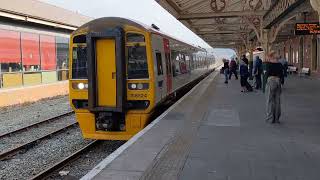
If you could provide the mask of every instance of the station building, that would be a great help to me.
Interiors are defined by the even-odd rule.
[[[0,106],[11,105],[31,100],[35,100],[61,94],[66,94],[68,90],[68,85],[67,81],[68,77],[69,37],[71,32],[83,24],[91,20],[90,18],[68,10],[51,5],[35,0],[11,0],[9,1],[1,1],[0,14],[0,97],[1,99]]]

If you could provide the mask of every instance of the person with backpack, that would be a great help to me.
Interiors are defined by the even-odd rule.
[[[254,63],[254,72],[256,83],[256,87],[254,88],[259,89],[263,88],[262,87],[262,82],[261,80],[262,70],[263,72],[262,67],[262,61],[259,56],[256,56]]]
[[[229,65],[229,70],[230,68],[229,73],[229,81],[231,78],[233,73],[235,75],[236,79],[238,79],[237,70],[237,63],[234,58],[232,58]]]

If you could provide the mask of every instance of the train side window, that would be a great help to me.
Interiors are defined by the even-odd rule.
[[[163,75],[163,72],[162,59],[161,53],[157,52],[156,54],[157,68],[158,75]]]
[[[127,60],[128,58],[127,65],[128,79],[145,79],[149,78],[147,61],[146,48],[145,46],[127,46]]]
[[[129,42],[145,42],[145,38],[144,35],[135,33],[127,33],[126,37],[126,41]]]

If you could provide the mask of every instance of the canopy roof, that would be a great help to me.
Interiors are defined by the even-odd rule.
[[[291,36],[294,36],[293,31],[295,22],[300,22],[307,18],[310,21],[317,20],[314,15],[314,11],[311,7],[309,0],[158,0],[158,3],[184,24],[208,43],[211,47],[233,48],[237,48],[240,46],[245,46],[245,49],[250,49],[249,44],[257,43],[256,45],[262,44],[267,42],[271,43],[287,39]],[[268,29],[266,36],[264,29]],[[269,38],[266,41],[265,37]]]
[[[246,22],[250,18],[254,23],[261,24],[260,19],[255,17],[265,15],[271,7],[272,0],[160,0],[159,3],[161,5],[179,20],[188,27],[195,33],[204,39],[207,43],[213,47],[230,47],[241,42],[243,33],[248,34],[254,30],[248,26]]]

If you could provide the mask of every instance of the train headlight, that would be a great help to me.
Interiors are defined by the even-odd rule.
[[[88,89],[88,84],[86,83],[72,83],[72,88],[78,90],[83,90]]]
[[[137,85],[133,83],[132,83],[130,87],[132,88],[130,89],[136,89],[137,87]]]
[[[84,83],[80,83],[76,86],[79,87],[77,88],[81,90],[85,88],[85,84]]]
[[[128,83],[128,86],[129,90],[145,90],[149,89],[149,83]]]

